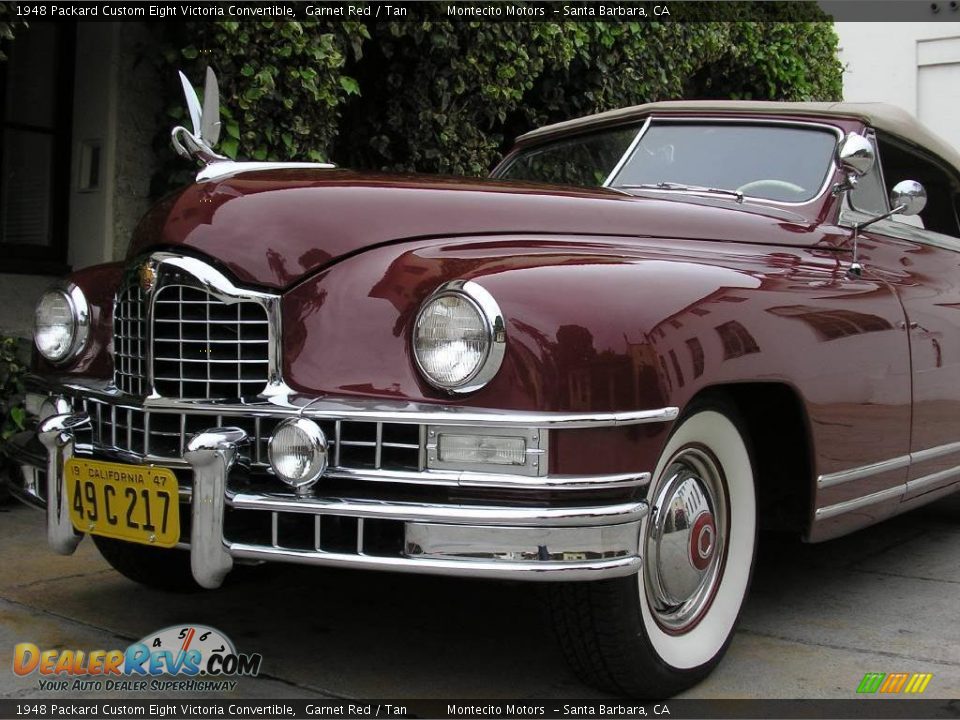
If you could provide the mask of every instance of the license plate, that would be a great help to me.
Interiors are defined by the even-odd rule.
[[[178,485],[174,473],[167,468],[121,464],[71,458],[64,465],[70,516],[73,524],[79,531],[160,547],[174,547],[179,540],[180,531],[179,516]]]

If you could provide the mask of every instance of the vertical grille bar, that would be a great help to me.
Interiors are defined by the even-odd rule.
[[[146,326],[145,301],[140,285],[133,284],[124,288],[118,293],[114,307],[114,346],[115,368],[114,382],[118,389],[130,395],[143,396],[145,388],[144,361],[145,352]]]

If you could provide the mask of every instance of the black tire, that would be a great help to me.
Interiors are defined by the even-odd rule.
[[[584,682],[608,692],[644,699],[665,698],[679,693],[704,679],[720,661],[731,641],[748,590],[756,553],[757,520],[754,472],[746,433],[734,409],[719,399],[694,405],[675,426],[655,471],[647,495],[651,510],[641,527],[642,570],[633,576],[602,581],[558,584],[547,592],[552,623],[564,654],[573,670]],[[707,498],[707,506],[689,503],[690,477],[704,489],[697,498]],[[670,595],[671,589],[692,587],[690,595]],[[663,599],[683,596],[688,598],[678,605]],[[663,514],[657,504],[674,511]],[[672,516],[672,523],[657,519]]]
[[[129,579],[148,587],[169,592],[182,593],[198,592],[203,589],[193,578],[191,569],[189,552],[182,550],[158,548],[92,535],[92,539],[101,554],[113,568]]]

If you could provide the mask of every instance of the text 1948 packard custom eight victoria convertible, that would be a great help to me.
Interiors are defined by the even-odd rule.
[[[46,510],[48,543],[58,553],[71,553],[86,533],[116,570],[149,586],[217,588],[237,562],[275,561],[403,572],[549,581],[552,619],[572,666],[589,682],[622,694],[670,695],[702,679],[725,653],[747,591],[760,527],[794,530],[813,542],[835,537],[945,495],[960,477],[960,155],[899,109],[869,104],[662,102],[591,116],[528,133],[486,180],[362,174],[323,165],[232,162],[215,154],[215,111],[192,97],[193,130],[175,129],[174,145],[204,163],[195,183],[161,201],[139,224],[126,261],[80,270],[42,297],[36,312],[36,357],[28,404],[39,425],[6,447],[22,468],[17,496]]]

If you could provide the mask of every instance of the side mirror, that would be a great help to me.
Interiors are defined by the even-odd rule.
[[[872,144],[865,136],[855,133],[848,133],[839,145],[838,152],[838,159],[840,167],[850,176],[857,178],[864,176],[873,168],[875,161],[875,152]]]
[[[918,214],[926,207],[927,197],[925,189],[919,182],[911,180],[903,180],[896,184],[890,192],[890,206],[895,209],[896,214],[907,216],[913,216]]]

